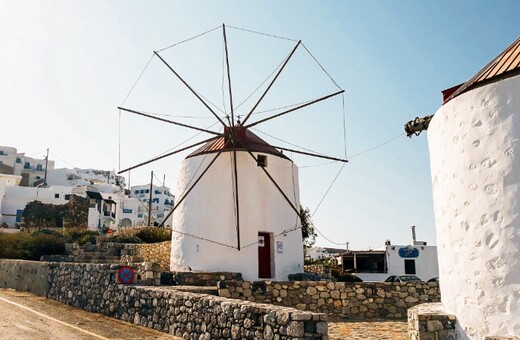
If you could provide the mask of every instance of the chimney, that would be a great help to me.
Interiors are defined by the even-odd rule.
[[[416,241],[416,235],[415,228],[416,228],[415,226],[411,226],[412,232],[412,238],[414,245]]]

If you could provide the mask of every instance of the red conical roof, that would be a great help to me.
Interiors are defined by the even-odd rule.
[[[290,160],[290,159],[277,149],[269,144],[265,141],[249,130],[241,126],[236,126],[232,129],[236,135],[236,149],[242,151],[249,150],[252,152],[257,152],[270,154]],[[233,151],[233,145],[231,135],[232,131],[230,127],[225,127],[224,132],[224,136],[218,138],[205,144],[201,147],[190,154],[185,158],[188,158],[200,155],[219,152]]]
[[[460,86],[457,90],[452,93],[450,93],[448,97],[444,99],[444,103],[445,103],[461,94],[470,90],[476,87],[485,85],[490,83],[496,81],[516,75],[520,73],[520,38],[519,38],[514,42],[492,61],[487,65],[468,81]]]

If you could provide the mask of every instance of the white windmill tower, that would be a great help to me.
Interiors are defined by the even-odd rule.
[[[428,142],[430,154],[433,193],[439,254],[440,284],[442,292],[442,305],[446,312],[456,316],[458,339],[477,339],[520,334],[520,157],[520,37],[467,82],[444,91],[444,103],[433,116],[419,122],[417,133],[428,127]]]
[[[222,125],[223,133],[177,122],[119,106],[120,110],[151,118],[213,135],[213,137],[191,145],[121,171],[121,173],[177,153],[199,146],[197,150],[186,157],[178,174],[177,201],[171,212],[173,219],[171,265],[171,271],[239,272],[248,280],[266,279],[287,280],[288,274],[303,272],[303,247],[299,199],[298,168],[282,151],[286,151],[346,163],[346,159],[327,156],[311,152],[270,145],[252,132],[250,128],[343,93],[342,88],[331,94],[302,103],[284,111],[253,122],[249,120],[302,42],[298,41],[258,100],[242,121],[237,120],[234,110],[225,25],[222,25],[231,111],[226,123],[211,107],[158,53],[153,52],[212,114]]]

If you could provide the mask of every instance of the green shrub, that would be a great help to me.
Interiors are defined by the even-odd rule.
[[[39,260],[42,255],[60,255],[64,253],[65,249],[65,238],[58,233],[46,233],[44,232],[31,234],[27,232],[21,232],[10,234],[0,232],[0,258],[20,259],[31,260]]]
[[[355,275],[354,274],[346,273],[340,271],[336,269],[333,269],[331,272],[334,278],[339,282],[363,282],[363,280]]]
[[[83,245],[87,243],[91,243],[95,244],[96,242],[96,235],[90,234],[85,234],[79,238],[76,242],[80,245]]]
[[[98,232],[97,231],[84,228],[68,228],[64,230],[64,235],[68,243],[78,242],[81,239],[85,236],[97,236]]]
[[[145,243],[155,243],[167,241],[171,240],[171,230],[163,228],[153,227],[147,227],[139,230],[135,235]]]
[[[118,235],[107,238],[106,242],[126,243],[143,243],[143,242],[139,237],[131,235]]]

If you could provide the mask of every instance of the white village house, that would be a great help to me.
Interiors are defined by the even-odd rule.
[[[298,169],[295,164],[282,153],[248,130],[237,126],[237,151],[238,187],[240,207],[240,242],[242,246],[238,251],[234,189],[232,158],[233,148],[228,135],[215,139],[189,155],[183,162],[178,177],[177,193],[182,193],[187,190],[198,169],[204,169],[213,161],[215,162],[183,201],[179,198],[173,221],[174,231],[172,236],[171,270],[175,271],[240,272],[246,280],[270,279],[277,280],[288,280],[288,274],[303,272],[303,245],[301,229],[291,230],[299,226],[300,220],[297,214],[280,193],[263,171],[263,166],[269,172],[293,206],[299,207]],[[256,160],[247,152],[246,148],[252,152]]]
[[[17,175],[22,177],[20,185],[32,187],[42,183],[45,175],[45,171],[54,169],[54,161],[50,160],[33,158],[31,157],[25,156],[25,153],[18,153],[16,147],[0,146],[0,173],[5,174]]]
[[[172,216],[168,216],[174,204],[175,197],[170,193],[170,189],[165,186],[147,185],[131,186],[131,197],[136,198],[139,202],[143,203],[142,206],[146,206],[146,210],[141,213],[146,214],[145,223],[147,223],[148,216],[147,211],[151,198],[152,213],[151,220],[152,224],[160,225],[166,217],[168,217],[163,226],[171,227],[172,223]]]
[[[338,263],[341,267],[343,271],[353,273],[364,281],[385,281],[389,276],[396,275],[414,275],[425,281],[433,278],[437,278],[439,274],[436,246],[428,246],[426,242],[413,240],[412,244],[404,245],[397,245],[393,244],[389,241],[385,241],[385,246],[379,249],[371,250],[353,250],[344,252],[338,259]]]
[[[135,197],[130,191],[125,189],[125,178],[112,171],[73,168],[54,169],[54,160],[36,160],[32,158],[25,157],[23,153],[17,153],[16,148],[0,146],[0,200],[0,224],[4,223],[11,228],[21,224],[23,211],[28,203],[34,201],[39,201],[46,204],[66,204],[72,195],[90,198],[90,204],[88,220],[88,227],[95,230],[102,227],[116,230],[121,227],[142,226],[147,225],[148,217],[148,204]],[[157,215],[169,212],[173,204],[174,196],[169,195],[169,188],[161,188],[161,204],[152,209],[152,220],[161,222],[163,218]],[[46,185],[44,187],[44,179],[46,175]],[[41,167],[47,164],[50,168]]]

